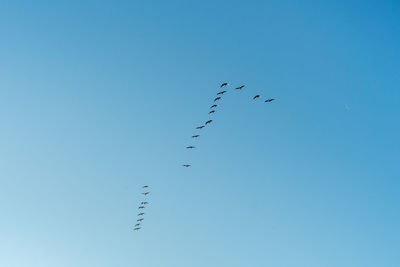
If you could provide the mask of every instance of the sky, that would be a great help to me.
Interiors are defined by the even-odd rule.
[[[397,267],[399,262],[400,236],[400,171],[398,161],[400,157],[400,105],[400,28],[400,1],[288,1],[209,1],[92,1],[14,1],[2,0],[0,6],[0,265],[11,267],[100,267],[111,266],[180,267],[263,266],[286,267]],[[230,83],[210,127],[203,129],[198,140],[191,140],[195,127],[209,119],[209,109],[222,81]],[[150,185],[149,204],[141,231],[133,231],[144,183]],[[251,100],[255,94],[277,99],[271,103]],[[243,84],[247,86],[240,92],[232,89]],[[196,149],[187,152],[186,145],[195,145]],[[193,166],[185,169],[180,165],[190,162]]]

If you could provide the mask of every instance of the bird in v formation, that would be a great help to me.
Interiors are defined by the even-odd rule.
[[[205,122],[205,125],[199,126],[195,128],[200,130],[204,128],[206,124],[207,125],[212,123],[210,122],[213,122],[213,120],[209,120]],[[246,85],[243,85],[236,87],[235,90],[242,90],[245,86]],[[224,90],[219,92],[218,91],[217,95],[222,95],[226,93],[227,91]],[[230,85],[226,82],[225,82],[220,85],[220,88]],[[218,96],[214,99],[214,102],[218,101],[222,99],[222,97]],[[271,98],[264,101],[267,102],[271,102],[275,100],[276,99]],[[260,95],[255,95],[253,98],[254,100],[261,97]],[[218,106],[217,104],[213,104],[210,108],[212,109],[217,107]],[[182,166],[186,167],[190,167],[192,165],[188,164],[183,164]],[[209,111],[209,114],[212,114],[216,112],[216,110],[213,110]],[[194,146],[187,146],[186,148],[190,149],[195,148]],[[192,138],[197,138],[200,136],[198,135],[193,135]]]

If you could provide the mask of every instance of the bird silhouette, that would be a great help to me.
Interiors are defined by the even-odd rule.
[[[188,146],[185,148],[190,149],[192,149],[196,147],[194,146]]]
[[[220,100],[222,98],[220,97],[216,97],[214,100],[214,102]]]
[[[186,164],[181,165],[185,167],[190,167],[192,165]]]
[[[201,129],[205,127],[203,126],[198,126],[200,127],[196,127],[196,129]]]
[[[149,186],[148,185],[144,185],[143,188],[148,188]]]
[[[193,135],[192,138],[197,138],[201,135]]]
[[[215,108],[219,105],[215,104],[210,107],[211,109],[214,108]]]
[[[142,216],[146,213],[139,213],[138,216]]]
[[[228,91],[220,91],[222,92],[218,92],[217,95],[221,95],[227,92]]]
[[[261,95],[257,95],[252,98],[254,99],[261,97],[259,96]]]
[[[136,223],[138,224],[135,224],[135,227],[140,226],[140,223]]]
[[[145,205],[149,203],[148,202],[141,202],[141,205]]]
[[[139,227],[133,229],[136,231],[142,229]]]
[[[217,112],[214,110],[212,110],[208,113],[211,114]]]
[[[138,209],[144,209],[146,207],[144,206],[139,206]]]
[[[265,102],[271,102],[275,100],[276,99],[269,99],[265,100]]]
[[[221,88],[228,85],[228,83],[224,82],[226,83],[222,83],[220,86]]]
[[[140,222],[144,220],[145,219],[141,218],[136,220]]]
[[[143,192],[145,193],[141,193],[144,195],[147,195],[151,192]]]
[[[246,85],[241,85],[243,86],[240,86],[234,89],[238,90],[242,90],[245,86]]]
[[[205,123],[206,125],[211,123],[213,120],[209,120]]]

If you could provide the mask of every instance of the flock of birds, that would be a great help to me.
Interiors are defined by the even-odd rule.
[[[207,113],[210,115],[214,114],[216,111],[217,106],[218,108],[218,104],[216,104],[217,101],[221,101],[222,99],[222,95],[223,95],[228,92],[227,91],[221,89],[228,86],[229,85],[226,81],[220,85],[220,90],[222,90],[218,92],[216,97],[215,97],[213,105],[209,108],[212,109]],[[213,121],[212,119],[208,119],[204,124],[197,127],[196,128],[197,130],[201,130],[212,123]],[[274,101],[276,99],[270,98],[263,101],[267,103]],[[246,85],[242,85],[240,86],[235,88],[235,90],[242,90],[245,86]],[[194,139],[196,139],[201,136],[198,134],[197,134],[190,136]],[[190,145],[185,148],[187,149],[192,149],[196,148],[195,146],[191,145]],[[191,165],[187,163],[182,165],[182,166],[187,168],[192,166]],[[261,97],[261,96],[257,94],[253,98],[253,100],[255,100]]]
[[[138,218],[134,228],[135,232],[136,231],[140,230],[142,226],[142,222],[144,219],[143,217],[145,214],[142,210],[146,208],[148,204],[147,200],[147,198],[142,201],[141,202],[138,208],[139,212],[138,214]],[[220,89],[221,91],[218,92],[216,97],[215,97],[213,105],[209,108],[212,109],[207,113],[210,115],[214,114],[218,105],[216,102],[222,100],[222,95],[223,95],[228,92],[226,90]],[[214,120],[210,119],[203,124],[195,128],[198,130],[200,130],[211,124]],[[141,193],[146,197],[150,192],[146,190],[150,187],[147,185],[143,185],[145,186],[141,187],[147,191]],[[229,84],[225,82],[220,85],[220,88],[224,88],[228,86]],[[196,139],[201,136],[199,134],[195,134],[191,136],[192,139]],[[276,99],[270,98],[263,101],[267,103],[274,101]],[[245,86],[246,85],[242,85],[240,86],[235,88],[235,90],[242,90]],[[253,101],[254,100],[261,98],[262,97],[258,94],[253,97]],[[185,148],[188,149],[194,149],[195,147],[196,146],[190,145]],[[184,164],[181,166],[186,167],[191,167],[191,164]]]
[[[146,191],[141,194],[144,195],[145,199],[142,201],[141,202],[138,208],[138,209],[140,212],[138,214],[138,218],[136,222],[134,230],[137,231],[141,229],[142,222],[144,219],[143,217],[145,214],[142,210],[146,208],[148,204],[147,197],[147,195],[151,192],[147,191],[149,187],[148,185],[144,185],[142,188]]]

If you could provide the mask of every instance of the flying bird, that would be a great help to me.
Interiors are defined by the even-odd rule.
[[[144,209],[146,207],[144,206],[139,206],[138,209]]]
[[[145,205],[149,203],[148,202],[141,202],[141,205]]]
[[[214,110],[212,110],[208,113],[211,114],[217,112]]]
[[[190,167],[192,165],[186,164],[182,165],[182,166],[186,167]]]
[[[196,138],[200,136],[201,135],[193,135],[192,138]]]
[[[222,83],[220,86],[221,88],[228,85],[228,83],[224,82],[226,83]]]
[[[143,218],[139,218],[141,219],[138,219],[136,220],[140,222],[143,221]]]
[[[275,100],[276,99],[269,99],[265,100],[265,102],[271,102]]]
[[[222,98],[220,97],[216,97],[214,100],[214,102],[220,100]]]
[[[140,223],[136,223],[138,224],[135,224],[135,227],[140,226]]]
[[[143,192],[145,193],[141,193],[144,195],[147,195],[151,192]]]
[[[254,99],[261,97],[259,96],[261,95],[257,95],[252,98]]]
[[[206,125],[211,123],[213,120],[209,120],[205,123]]]
[[[144,185],[143,188],[148,188],[149,186],[148,185]]]
[[[200,127],[196,127],[196,129],[201,129],[205,127],[203,126],[198,126]]]
[[[192,149],[196,147],[194,146],[188,146],[185,148],[190,149]]]
[[[220,91],[222,92],[218,92],[217,95],[221,95],[227,92],[228,91]]]
[[[138,216],[142,216],[146,213],[139,213]]]
[[[215,108],[219,105],[215,104],[210,107],[211,109],[214,108]]]
[[[240,90],[244,88],[246,86],[244,85],[238,87],[234,89],[239,90]]]
[[[136,231],[140,229],[142,228],[138,227],[133,229]]]

